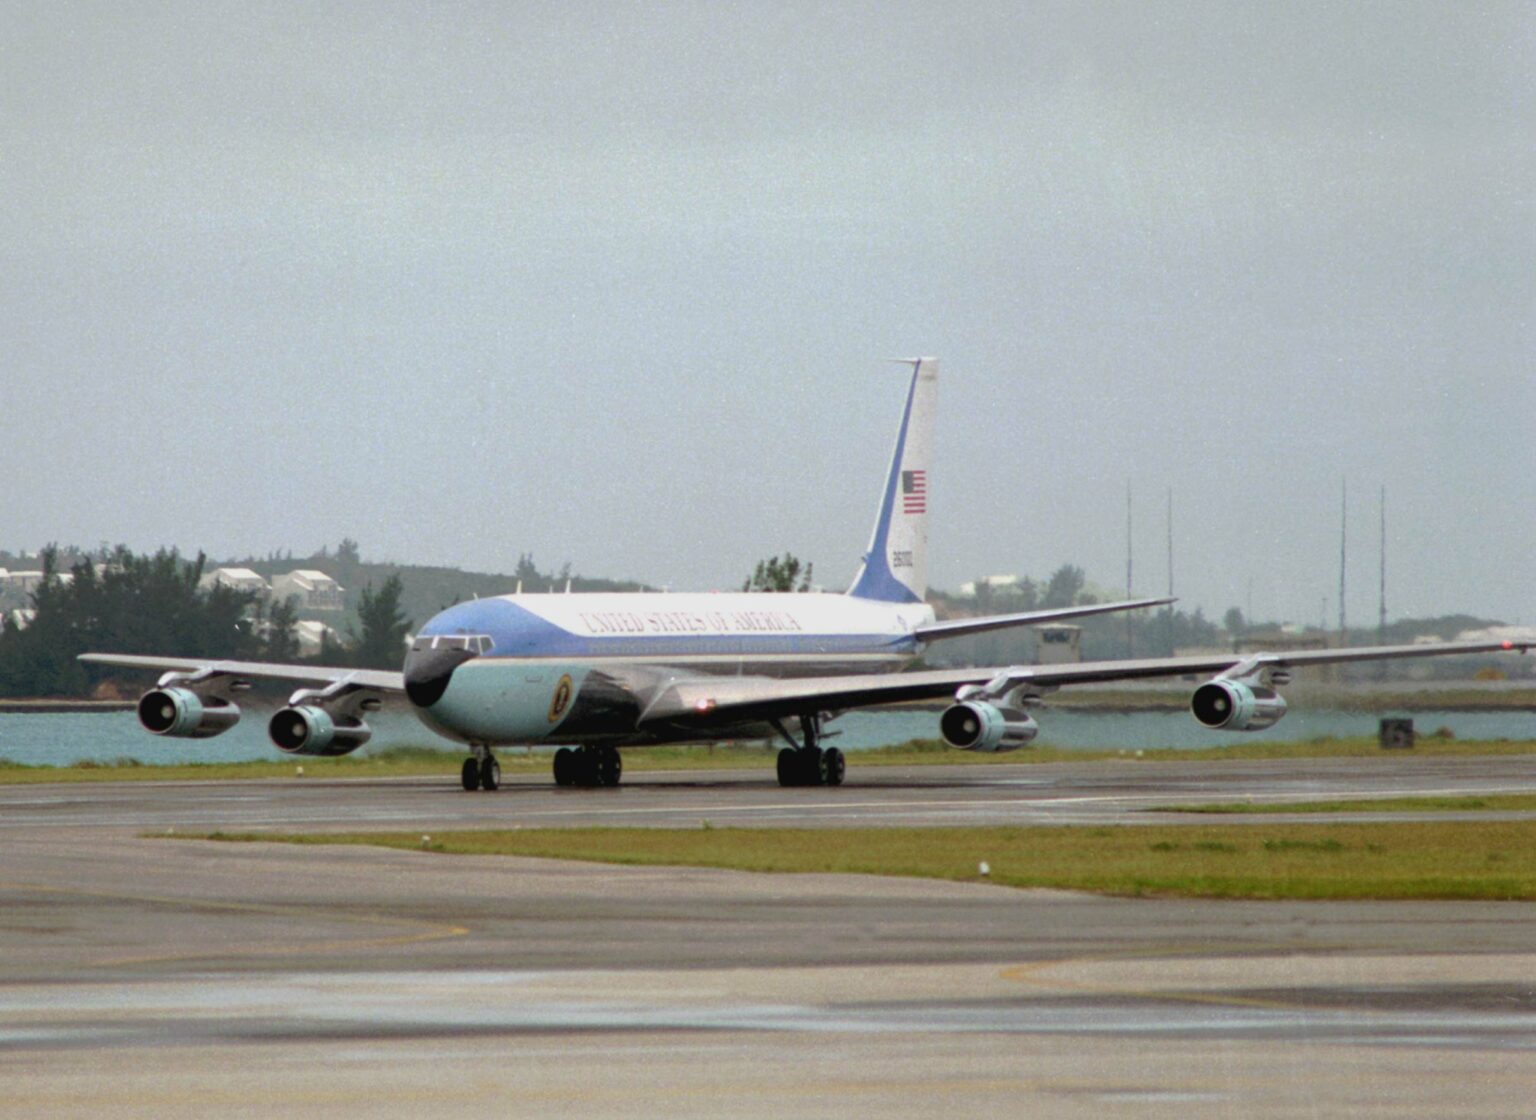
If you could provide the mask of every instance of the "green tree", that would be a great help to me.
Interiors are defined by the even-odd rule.
[[[387,578],[376,593],[370,581],[360,594],[357,608],[360,630],[353,635],[357,643],[352,659],[358,667],[398,669],[404,655],[405,638],[412,625],[400,606],[403,588],[399,574]]]
[[[1069,564],[1064,564],[1053,573],[1048,582],[1041,606],[1047,609],[1069,607],[1075,604],[1085,584],[1085,575],[1083,569]]]
[[[361,561],[359,544],[353,539],[349,537],[343,539],[337,547],[331,575],[345,586],[355,584],[361,577]]]
[[[80,695],[111,670],[88,669],[77,661],[78,654],[89,650],[218,658],[249,658],[259,650],[252,623],[256,596],[217,585],[204,591],[198,586],[206,561],[200,554],[195,561],[184,561],[173,549],[139,557],[120,545],[103,560],[79,553],[66,578],[59,570],[59,550],[51,545],[40,556],[43,580],[32,596],[36,617],[25,630],[8,629],[0,633],[0,693],[23,696]]]
[[[281,600],[272,602],[267,611],[260,655],[263,659],[279,662],[288,662],[297,658],[299,651],[298,637],[294,629],[298,619],[297,596],[288,596]]]
[[[763,561],[759,561],[752,576],[744,582],[742,591],[773,592],[809,591],[811,584],[813,566],[809,563],[804,564],[803,575],[801,560],[786,552],[783,557],[775,556]]]
[[[1241,636],[1248,627],[1243,613],[1239,608],[1234,606],[1227,610],[1223,619],[1223,625],[1227,632],[1235,637]]]
[[[526,585],[526,590],[532,590],[534,584],[548,579],[539,571],[531,553],[521,553],[513,574],[515,580]]]

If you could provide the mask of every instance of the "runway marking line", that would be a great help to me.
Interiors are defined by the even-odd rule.
[[[999,971],[999,979],[1055,991],[1204,1005],[1226,1006],[1264,1010],[1303,1013],[1315,1009],[1299,1003],[1253,997],[1158,989],[1129,989],[1113,985],[1095,984],[1048,978],[1040,974],[1051,968],[1173,957],[1196,959],[1223,953],[1230,956],[1273,956],[1273,949],[1255,947],[1250,944],[1214,945],[1208,944],[1184,946],[1174,944],[1124,952],[1045,960],[1012,966]],[[1373,1014],[1370,1010],[1350,1009],[1358,1014]],[[1329,946],[1311,946],[1312,950],[1329,948]]]
[[[160,953],[95,961],[92,967],[114,967],[139,964],[200,960],[241,953],[263,956],[283,956],[332,951],[343,949],[393,947],[466,936],[471,932],[468,927],[376,914],[361,914],[291,905],[257,904],[59,887],[45,884],[18,882],[0,882],[0,889],[68,896],[143,903],[177,908],[259,914],[271,916],[301,916],[342,923],[415,929],[419,932],[391,936],[336,939],[298,944],[231,945],[219,951]]]

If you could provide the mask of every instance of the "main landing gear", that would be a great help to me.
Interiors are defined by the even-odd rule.
[[[822,749],[819,745],[821,716],[807,716],[801,718],[803,741],[798,743],[778,720],[773,721],[773,726],[791,746],[780,750],[777,760],[777,776],[780,786],[838,786],[843,783],[846,767],[844,754],[837,748]]]
[[[554,779],[559,786],[612,787],[619,784],[622,771],[621,756],[616,748],[604,746],[584,746],[576,749],[562,747],[556,751],[553,764]]]
[[[461,783],[466,792],[478,789],[493,791],[499,788],[500,780],[500,765],[488,747],[475,743],[471,748],[473,753],[465,761],[461,770]]]

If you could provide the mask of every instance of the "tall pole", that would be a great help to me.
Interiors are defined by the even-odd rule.
[[[1378,636],[1378,644],[1385,644],[1385,631],[1387,623],[1386,588],[1387,565],[1386,560],[1386,511],[1385,486],[1382,484],[1380,492],[1380,590]]]
[[[1174,595],[1173,511],[1173,493],[1170,485],[1167,491],[1167,554],[1168,598],[1172,599]],[[1167,651],[1170,656],[1174,653],[1173,628],[1174,608],[1171,602],[1164,608],[1167,625]]]
[[[1133,555],[1132,482],[1128,478],[1126,490],[1126,536],[1127,552],[1126,597],[1128,601],[1133,596]],[[1134,657],[1134,644],[1133,621],[1131,612],[1126,612],[1127,636],[1127,659]]]
[[[1345,601],[1346,589],[1347,527],[1347,478],[1341,482],[1341,532],[1340,555],[1340,573],[1338,611],[1339,644],[1341,648],[1348,645],[1348,638]]]

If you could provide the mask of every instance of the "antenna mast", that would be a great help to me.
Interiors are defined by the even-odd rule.
[[[1126,597],[1129,601],[1132,597],[1133,578],[1132,515],[1132,483],[1128,478],[1126,490],[1126,534],[1127,552]],[[1134,657],[1134,643],[1133,622],[1131,612],[1126,612],[1127,634],[1127,658]]]
[[[1341,533],[1340,556],[1340,587],[1338,608],[1339,644],[1341,648],[1348,646],[1348,638],[1345,601],[1346,589],[1347,527],[1347,478],[1341,482]]]
[[[1173,495],[1171,485],[1167,490],[1167,556],[1168,598],[1172,599],[1174,594],[1173,511]],[[1174,610],[1171,602],[1164,608],[1167,625],[1168,655],[1172,655],[1174,651],[1173,626]]]
[[[1386,518],[1385,487],[1383,483],[1380,492],[1380,597],[1378,631],[1379,644],[1385,644],[1385,631],[1387,623],[1386,588],[1386,574],[1387,570],[1386,553]]]

